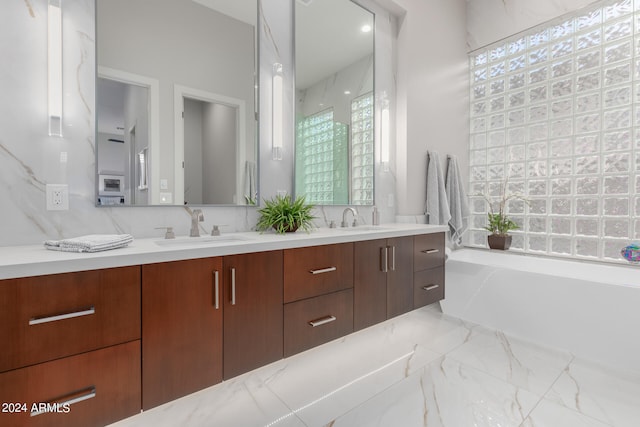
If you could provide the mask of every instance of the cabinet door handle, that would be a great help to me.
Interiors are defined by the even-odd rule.
[[[440,252],[440,250],[438,249],[425,249],[427,250],[423,250],[420,252],[427,254],[431,254]]]
[[[331,267],[321,269],[311,270],[309,272],[314,275],[319,274],[331,272],[337,270],[337,267],[333,266]]]
[[[214,278],[214,306],[216,310],[219,309],[219,273],[217,270],[213,272]]]
[[[95,386],[91,386],[86,388],[79,391],[48,402],[50,404],[57,404],[61,406],[67,405],[71,405],[96,397],[96,390]],[[38,410],[30,413],[30,417],[37,416],[48,412],[45,410]]]
[[[235,268],[231,268],[231,305],[236,305],[236,273]]]
[[[74,312],[44,317],[34,318],[30,319],[28,325],[36,325],[46,323],[54,322],[59,320],[63,320],[95,314],[95,306],[90,307]]]
[[[314,320],[308,322],[308,324],[313,327],[317,327],[334,321],[338,319],[335,316],[330,315]]]
[[[436,284],[432,285],[424,286],[421,288],[426,291],[430,291],[436,289],[440,287],[440,285]]]
[[[382,247],[384,248],[380,248],[381,254],[381,271],[384,272],[388,272],[388,247]]]
[[[390,269],[391,271],[395,271],[396,268],[395,263],[395,246],[392,246],[388,248],[391,250],[391,264]]]

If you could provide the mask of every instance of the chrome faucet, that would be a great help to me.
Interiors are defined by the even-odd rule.
[[[346,219],[347,214],[349,211],[352,212],[354,219],[352,224],[354,227],[358,225],[357,222],[357,218],[358,214],[355,208],[349,207],[347,207],[343,212],[343,217],[341,225],[341,227],[349,227],[348,223]]]
[[[203,213],[201,209],[194,209],[191,214],[191,222],[190,237],[200,237],[198,222],[202,222],[204,221],[204,217]]]

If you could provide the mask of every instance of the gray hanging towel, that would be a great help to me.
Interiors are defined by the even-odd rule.
[[[437,152],[432,151],[427,153],[427,190],[425,208],[425,213],[427,216],[427,223],[437,225],[447,225],[451,217],[445,188],[444,177]]]
[[[448,156],[446,177],[445,188],[450,210],[451,218],[449,222],[451,240],[455,247],[462,246],[462,235],[467,230],[470,213],[467,196],[461,181],[457,158],[454,156]]]

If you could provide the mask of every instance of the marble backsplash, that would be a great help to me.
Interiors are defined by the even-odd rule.
[[[187,235],[190,224],[189,207],[94,207],[95,181],[95,6],[93,0],[76,0],[63,3],[63,73],[64,115],[63,138],[47,136],[47,2],[43,0],[22,0],[2,4],[4,22],[0,29],[1,47],[4,59],[0,74],[0,181],[0,246],[38,244],[47,239],[65,238],[94,233],[129,233],[138,238],[159,236],[163,233],[154,227],[173,226],[178,235]],[[293,192],[293,86],[292,2],[288,0],[259,0],[262,16],[259,38],[261,82],[260,89],[260,196],[267,199],[280,191]],[[395,19],[372,0],[361,0],[361,4],[376,13],[376,91],[393,96],[395,88],[393,45]],[[287,128],[292,130],[285,138],[284,161],[271,161],[270,69],[275,61],[284,64]],[[213,224],[220,224],[223,232],[251,230],[257,220],[256,207],[204,207],[203,232],[209,232]],[[382,223],[394,220],[393,194],[395,190],[394,161],[388,171],[376,168],[376,192]],[[69,184],[69,211],[46,211],[45,206],[45,184]],[[325,220],[338,219],[344,207],[316,208],[317,224],[323,227]],[[370,223],[371,208],[359,208],[362,223]]]

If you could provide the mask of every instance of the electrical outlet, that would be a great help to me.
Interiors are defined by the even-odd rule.
[[[68,185],[64,184],[46,184],[46,209],[50,211],[57,210],[69,210],[69,200]]]

